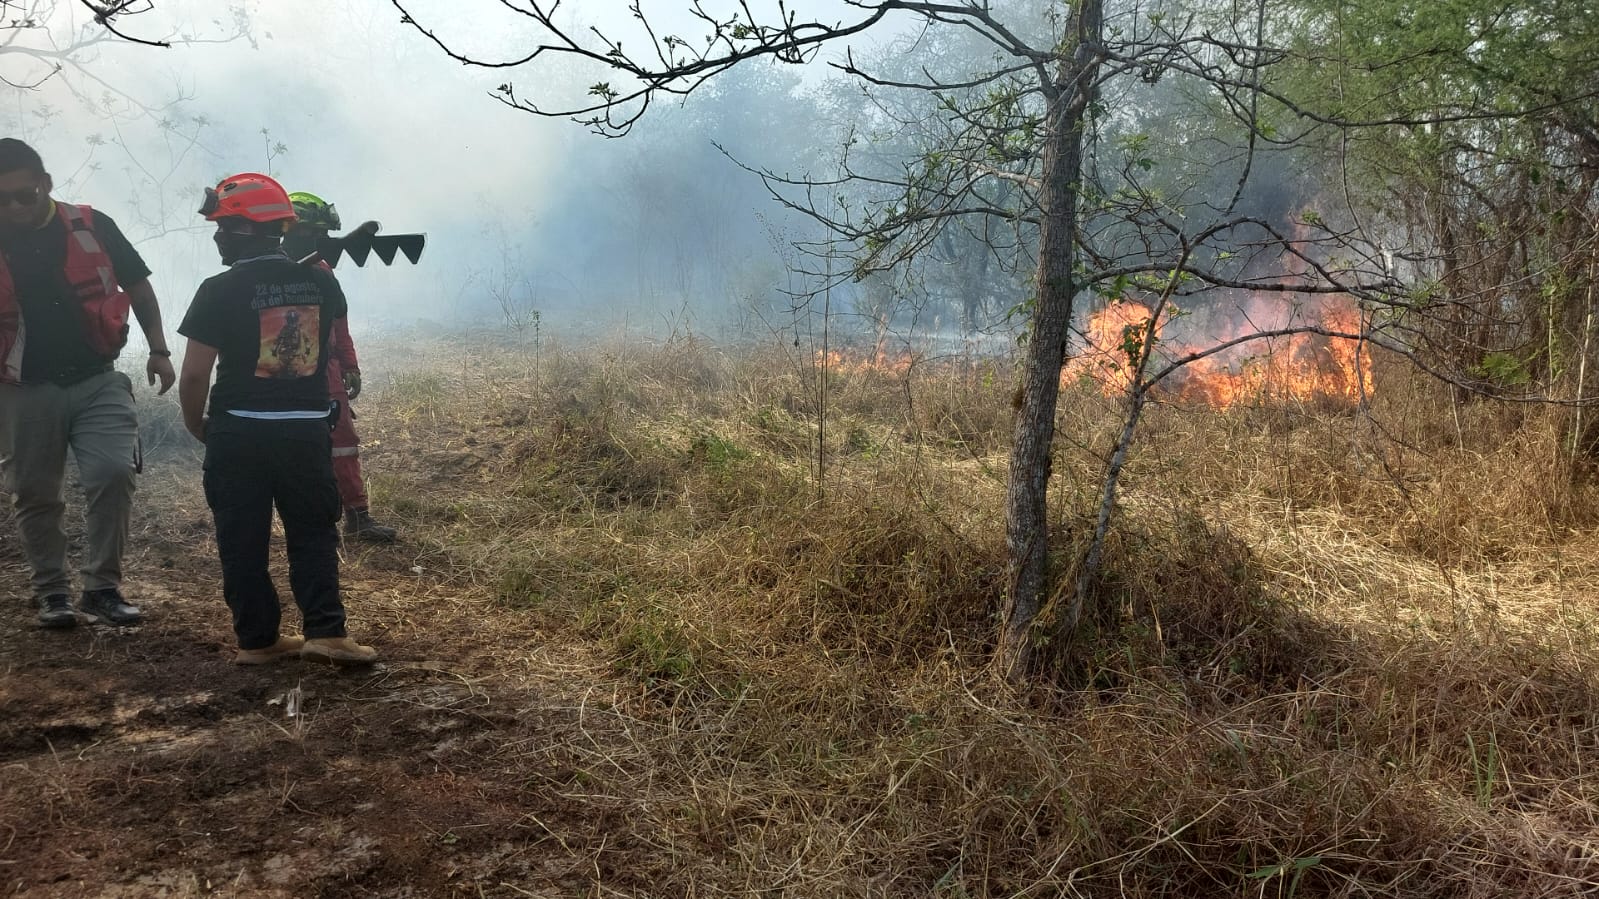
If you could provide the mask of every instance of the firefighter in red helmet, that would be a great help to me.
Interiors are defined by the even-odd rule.
[[[297,264],[284,253],[281,239],[296,217],[286,191],[269,176],[246,172],[225,179],[207,194],[200,214],[218,226],[214,239],[227,270],[202,282],[178,331],[189,339],[178,385],[186,429],[205,444],[204,489],[215,523],[225,599],[232,613],[240,664],[262,664],[292,655],[338,665],[371,664],[378,652],[348,638],[338,570],[339,495],[332,467],[326,368],[330,334],[346,313],[345,297],[331,271]],[[282,522],[294,598],[301,612],[303,637],[280,633],[280,603],[267,566],[274,507]]]

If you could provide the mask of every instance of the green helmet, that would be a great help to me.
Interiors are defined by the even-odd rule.
[[[293,207],[299,223],[334,231],[340,230],[342,226],[334,204],[325,201],[316,195],[308,192],[295,192],[288,195]]]

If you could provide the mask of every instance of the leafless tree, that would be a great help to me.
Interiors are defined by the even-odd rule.
[[[152,0],[125,2],[65,2],[61,0],[0,0],[0,80],[19,90],[37,94],[33,102],[18,105],[27,112],[10,123],[25,140],[56,127],[64,111],[56,102],[63,94],[95,115],[96,129],[84,136],[83,155],[75,161],[55,156],[53,175],[59,188],[72,192],[99,171],[116,171],[135,217],[124,223],[136,243],[179,231],[195,231],[191,197],[178,198],[175,186],[186,178],[197,158],[221,156],[211,144],[210,117],[190,111],[191,90],[174,84],[158,97],[144,87],[116,77],[116,69],[106,65],[103,52],[121,43],[169,50],[203,43],[255,42],[246,8],[238,3],[223,4],[201,25],[174,24]]]
[[[247,17],[242,6],[228,6],[228,22],[215,34],[204,34],[170,26],[163,27],[154,22],[155,0],[79,0],[74,4],[58,0],[0,0],[0,81],[18,89],[35,89],[58,76],[70,76],[72,90],[82,96],[95,89],[137,104],[115,81],[94,69],[95,51],[111,44],[126,43],[169,49],[176,44],[217,43],[250,37]],[[56,24],[77,6],[89,13],[86,20],[64,28]],[[149,30],[138,27],[151,20]]]

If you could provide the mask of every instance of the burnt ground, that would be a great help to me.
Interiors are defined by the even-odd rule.
[[[0,895],[35,897],[543,896],[672,894],[621,821],[628,803],[600,783],[613,685],[580,647],[560,646],[530,622],[499,615],[469,590],[449,587],[416,564],[409,546],[345,548],[344,580],[354,636],[381,648],[384,661],[369,671],[341,672],[291,660],[264,669],[236,666],[195,456],[183,451],[152,461],[140,484],[125,590],[148,614],[140,628],[81,626],[68,632],[37,629],[9,507],[0,515]],[[285,629],[297,624],[278,545],[275,575],[286,602]],[[81,514],[71,510],[68,532],[81,533]]]

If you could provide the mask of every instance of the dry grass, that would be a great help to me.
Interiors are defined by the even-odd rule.
[[[565,709],[592,739],[554,764],[527,751],[546,788],[604,821],[610,837],[632,846],[656,895],[886,896],[1591,896],[1599,889],[1599,729],[1599,556],[1591,481],[1571,475],[1557,414],[1467,406],[1454,411],[1447,395],[1386,371],[1370,417],[1270,407],[1213,412],[1156,408],[1135,453],[1091,632],[1062,651],[1059,684],[1019,697],[994,680],[985,665],[1004,587],[1001,506],[1010,378],[1004,367],[831,375],[824,480],[817,484],[818,373],[781,352],[733,354],[690,340],[655,346],[544,347],[534,361],[465,337],[432,360],[411,344],[365,347],[367,359],[407,357],[407,374],[372,375],[365,410],[374,500],[416,536],[416,564],[451,595],[469,597],[506,676],[537,676],[542,652],[488,636],[501,630],[586,646],[605,671],[541,673],[575,683],[603,674]],[[1055,505],[1062,568],[1068,567],[1116,420],[1113,403],[1075,392],[1064,402]]]

